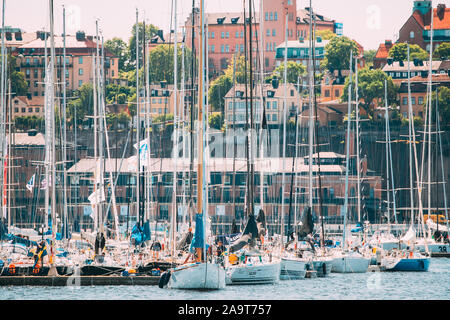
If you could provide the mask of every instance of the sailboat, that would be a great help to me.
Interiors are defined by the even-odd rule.
[[[409,59],[410,49],[408,44],[407,52],[408,62],[408,101],[409,127],[410,155],[410,164],[411,212],[411,224],[407,232],[400,240],[401,244],[406,247],[406,249],[400,250],[393,249],[381,258],[381,266],[385,268],[388,271],[428,271],[430,261],[430,257],[427,255],[423,255],[415,248],[416,236],[416,231],[414,227],[414,215],[412,191],[412,170],[413,164],[411,143],[413,145],[414,151],[414,165],[416,172],[416,178],[419,180],[417,157],[416,142],[411,100],[410,73],[410,63]],[[422,225],[423,225],[422,190],[422,181],[418,181],[418,192],[419,216],[422,220]],[[428,108],[428,106],[431,106],[431,101],[427,106],[427,112],[425,113],[431,112],[431,108]],[[427,244],[425,241],[425,248],[428,252]]]
[[[394,182],[392,160],[392,155],[390,134],[389,117],[388,103],[387,94],[387,80],[385,80],[385,123],[386,147],[385,145],[386,153],[386,177],[387,213],[387,230],[383,230],[383,229],[375,231],[368,243],[373,247],[388,251],[395,248],[399,248],[399,241],[391,232],[390,202],[390,187],[392,187],[392,196],[393,212],[396,224],[397,223],[396,206],[396,202]]]
[[[245,59],[245,70],[247,70],[247,59],[249,62],[249,81],[247,81],[247,72],[245,72],[245,84],[246,91],[245,96],[247,108],[246,111],[247,137],[246,142],[248,150],[246,154],[247,158],[247,187],[246,200],[247,222],[241,237],[229,246],[228,260],[226,260],[226,281],[227,285],[243,284],[257,284],[276,283],[280,277],[280,261],[262,251],[258,247],[258,241],[266,235],[266,221],[264,211],[260,210],[256,219],[254,209],[254,164],[253,159],[254,153],[253,142],[254,144],[253,135],[254,122],[253,111],[254,107],[253,100],[253,72],[252,64],[253,58]],[[252,2],[249,0],[249,18],[244,18],[244,29],[249,25],[249,30],[248,34],[252,36]],[[249,41],[249,56],[253,55],[252,41]],[[247,49],[247,31],[245,30],[244,34],[246,47]],[[248,86],[250,86],[250,94],[248,94]],[[244,17],[246,14],[244,5]]]
[[[197,212],[195,218],[195,230],[194,237],[191,244],[191,248],[195,250],[196,261],[192,263],[186,263],[170,269],[161,276],[159,284],[160,288],[166,286],[170,289],[200,289],[212,290],[225,288],[225,270],[223,266],[214,260],[212,256],[207,254],[208,248],[206,235],[207,215],[205,196],[206,192],[205,169],[205,155],[203,151],[205,147],[205,136],[206,115],[204,111],[205,105],[206,89],[204,83],[205,76],[204,63],[204,42],[205,30],[204,7],[204,0],[200,0],[200,20],[201,24],[200,41],[201,46],[199,58],[199,93],[198,120],[199,124],[197,154],[198,152],[197,189]],[[175,13],[177,6],[177,1],[175,0],[174,5]],[[175,21],[175,30],[176,28],[176,19]]]
[[[364,273],[368,270],[370,259],[365,257],[359,252],[356,250],[349,250],[347,241],[348,233],[347,223],[348,207],[348,195],[350,152],[350,146],[351,114],[352,93],[351,89],[352,73],[352,61],[353,59],[351,51],[350,58],[350,68],[348,92],[347,134],[346,153],[346,165],[345,188],[344,213],[344,223],[342,247],[341,250],[335,251],[332,263],[332,272],[339,273]],[[356,97],[356,116],[359,112],[358,101]],[[356,74],[356,80],[357,78],[357,64],[355,64]],[[356,91],[358,90],[357,85],[357,79],[356,82]]]
[[[298,252],[285,250],[289,247],[287,245],[286,248],[282,247],[280,257],[280,280],[291,280],[304,279],[306,274],[306,266],[309,261],[298,255]],[[282,183],[283,183],[281,196],[282,200],[282,217],[284,217],[284,183],[285,185],[284,177],[284,173],[287,143],[286,142],[286,132],[287,110],[287,62],[288,20],[288,16],[286,13],[285,45],[284,58],[284,91],[283,124],[283,164]],[[288,226],[288,238],[290,234],[290,221],[292,209],[292,196],[295,165],[295,162],[297,147],[298,115],[296,111],[295,116],[295,123],[296,133],[294,142],[295,144],[295,153],[293,158],[291,182]],[[282,224],[282,240],[284,237],[284,224]],[[294,241],[296,241],[296,234],[293,232]],[[283,245],[283,240],[281,244]]]

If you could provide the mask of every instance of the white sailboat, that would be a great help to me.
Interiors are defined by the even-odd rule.
[[[350,147],[351,113],[352,93],[351,89],[352,73],[352,54],[351,52],[350,63],[350,69],[348,93],[348,106],[347,133],[346,156],[346,168],[345,189],[344,212],[344,227],[343,234],[342,249],[334,252],[332,263],[332,272],[339,273],[363,273],[367,272],[370,260],[357,251],[350,251],[348,247],[347,238],[348,237],[347,232],[348,196],[348,191]],[[358,114],[358,102],[356,99],[356,114]],[[357,76],[357,64],[355,64],[356,72],[356,78]],[[357,82],[356,84],[356,91],[357,89]]]
[[[418,188],[419,217],[422,221],[422,228],[423,226],[422,189],[422,181],[419,177],[415,134],[411,100],[410,75],[410,66],[409,59],[410,49],[408,44],[407,56],[408,58],[408,101],[409,127],[410,155],[410,166],[411,210],[411,224],[407,232],[400,240],[403,250],[392,250],[382,257],[381,264],[387,271],[428,271],[430,261],[430,257],[427,255],[423,255],[417,251],[415,246],[416,238],[416,231],[414,227],[414,215],[412,191],[412,169],[413,165],[412,158],[413,155],[411,145],[412,144],[414,151],[414,167],[416,171],[416,175]],[[425,249],[427,253],[428,251],[427,243],[425,238]],[[427,114],[430,109],[427,108]]]
[[[198,131],[198,144],[197,148],[198,152],[197,189],[197,212],[195,222],[195,231],[194,238],[191,245],[195,250],[196,254],[196,262],[184,264],[169,270],[161,276],[159,287],[163,287],[167,284],[167,288],[174,289],[187,289],[208,290],[221,289],[225,288],[225,270],[222,265],[213,261],[211,256],[207,257],[207,247],[206,226],[207,210],[205,198],[206,191],[205,171],[205,155],[203,151],[205,148],[204,129],[206,122],[206,115],[204,111],[205,104],[206,90],[204,83],[205,76],[204,61],[205,44],[203,40],[205,35],[204,0],[200,0],[200,19],[201,23],[200,42],[201,46],[199,58],[199,82]],[[175,31],[176,29],[176,16],[177,0],[174,5],[175,15]]]

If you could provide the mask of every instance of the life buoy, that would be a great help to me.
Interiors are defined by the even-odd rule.
[[[168,272],[164,272],[160,277],[158,284],[159,288],[164,288],[165,284],[166,286],[169,280],[171,275],[170,271],[166,271]]]
[[[15,274],[16,271],[15,266],[14,264],[10,264],[9,266],[9,270],[8,268],[10,274]]]
[[[35,267],[34,267],[32,272],[34,273],[32,274],[38,274],[40,271],[40,265],[38,264],[36,264]]]

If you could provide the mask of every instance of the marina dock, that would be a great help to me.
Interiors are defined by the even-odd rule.
[[[0,279],[0,286],[75,286],[95,286],[126,285],[158,285],[160,276],[79,276],[75,277],[71,276],[57,276],[53,277],[47,276],[2,276]]]

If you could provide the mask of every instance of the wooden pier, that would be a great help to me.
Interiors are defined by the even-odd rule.
[[[74,286],[72,287],[81,286],[98,286],[121,285],[157,285],[161,276],[57,276],[53,277],[49,276],[2,276],[0,279],[0,286]]]

